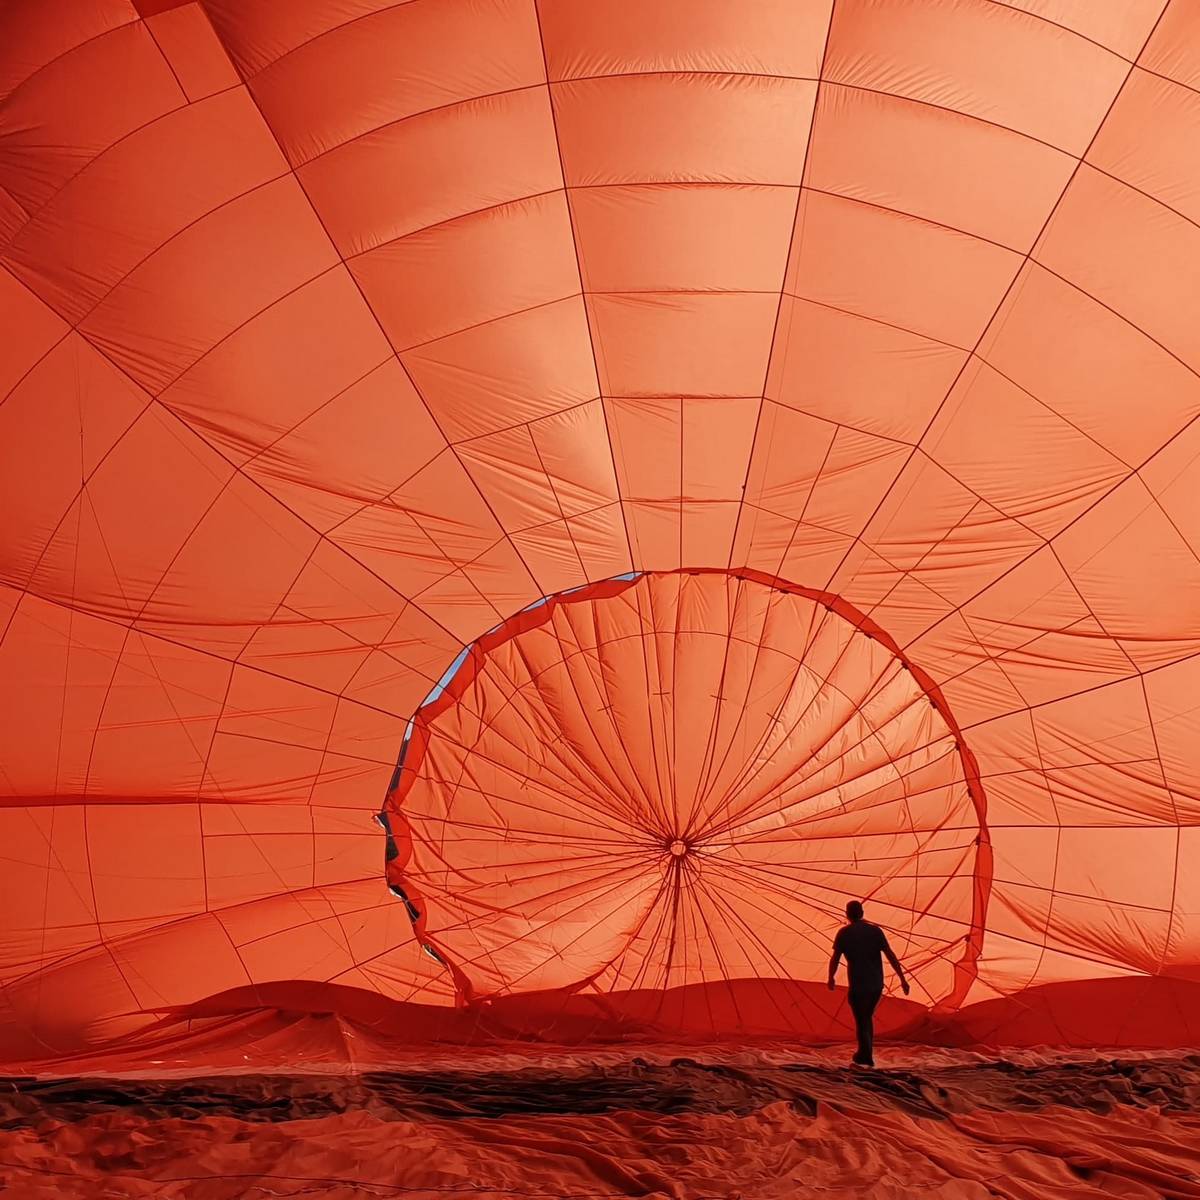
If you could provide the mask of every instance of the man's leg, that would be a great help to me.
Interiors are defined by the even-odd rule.
[[[872,993],[867,999],[865,1007],[865,1015],[867,1058],[870,1065],[874,1066],[873,1039],[873,1020],[874,1014],[882,995],[882,990]]]
[[[867,993],[850,992],[849,999],[850,1005],[855,1018],[856,1030],[858,1041],[858,1050],[854,1060],[864,1065],[873,1065],[873,1015],[881,997],[881,992],[874,991]]]
[[[854,1057],[854,1062],[864,1065],[870,1064],[872,1050],[870,1032],[870,1017],[867,1008],[869,996],[851,991],[848,998],[855,1022],[858,1047]]]

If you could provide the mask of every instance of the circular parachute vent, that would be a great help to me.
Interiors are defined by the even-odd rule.
[[[921,1000],[953,1006],[967,990],[979,952],[991,872],[984,800],[973,758],[940,693],[884,632],[840,598],[745,572],[688,571],[627,577],[558,595],[520,613],[464,652],[451,679],[416,715],[386,811],[398,851],[388,864],[389,882],[408,901],[421,942],[452,970],[462,1001],[560,989],[609,995],[786,981],[824,980],[831,942],[848,898],[864,898],[907,964]]]

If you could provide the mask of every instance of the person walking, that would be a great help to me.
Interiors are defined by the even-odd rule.
[[[862,902],[855,900],[845,905],[848,924],[842,927],[835,936],[828,977],[828,986],[831,991],[835,989],[838,966],[842,957],[846,959],[849,988],[849,1004],[854,1016],[859,1048],[851,1061],[865,1067],[874,1067],[873,1042],[873,1015],[883,993],[884,981],[882,960],[885,955],[898,978],[904,995],[908,996],[910,989],[901,964],[890,947],[884,932],[879,926],[865,920]]]

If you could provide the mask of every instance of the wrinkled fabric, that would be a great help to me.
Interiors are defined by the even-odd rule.
[[[656,1200],[875,1196],[1004,1197],[1010,1200],[1114,1196],[1154,1200],[1200,1196],[1200,1119],[1195,1112],[1200,1080],[1195,1055],[1113,1061],[1091,1058],[994,1063],[929,1050],[903,1056],[892,1071],[850,1073],[815,1056],[737,1054],[674,1056],[665,1049],[642,1058],[617,1057],[606,1062],[450,1061],[409,1074],[404,1064],[351,1077],[236,1074],[174,1081],[116,1077],[17,1084],[0,1098],[0,1174],[12,1195],[206,1197],[409,1195],[425,1200],[449,1194],[488,1197],[652,1197]]]

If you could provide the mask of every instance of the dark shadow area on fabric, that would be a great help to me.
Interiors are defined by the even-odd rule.
[[[333,1013],[387,1036],[415,1042],[494,1043],[531,1041],[568,1045],[665,1038],[793,1038],[818,1044],[851,1040],[854,1025],[843,988],[831,993],[821,984],[794,981],[746,979],[717,984],[698,984],[661,992],[637,991],[604,995],[563,992],[526,993],[466,1009],[444,1009],[393,1002],[376,995],[334,985],[282,983],[242,989],[211,998],[174,1015],[191,1018],[269,1008],[288,1012]],[[950,1014],[933,1013],[911,1000],[885,995],[875,1013],[876,1036],[882,1039],[950,1046],[1126,1046],[1170,1048],[1200,1044],[1200,982],[1160,976],[1079,981],[1035,987],[1012,996],[976,1003]]]
[[[854,1111],[900,1111],[934,1120],[979,1109],[1030,1111],[1054,1105],[1102,1114],[1120,1105],[1173,1113],[1200,1113],[1200,1053],[1187,1056],[1022,1066],[1003,1062],[872,1071],[801,1062],[740,1066],[681,1057],[662,1064],[634,1057],[622,1064],[512,1070],[369,1071],[350,1077],[267,1075],[226,1075],[182,1080],[67,1078],[52,1080],[0,1079],[0,1129],[17,1129],[47,1120],[73,1122],[115,1111],[136,1110],[143,1118],[192,1120],[215,1115],[266,1123],[313,1119],[350,1111],[368,1111],[383,1119],[500,1119],[512,1116],[590,1115],[613,1112],[730,1114],[744,1116],[780,1101],[813,1116],[823,1104]]]

